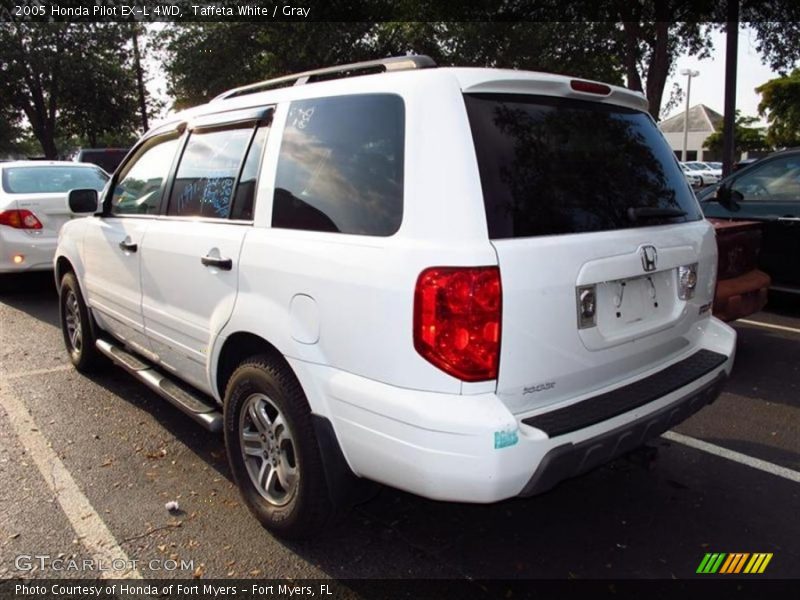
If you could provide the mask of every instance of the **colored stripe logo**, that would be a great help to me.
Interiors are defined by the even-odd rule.
[[[764,573],[767,566],[773,557],[773,553],[706,553],[696,571],[699,574],[759,574]]]

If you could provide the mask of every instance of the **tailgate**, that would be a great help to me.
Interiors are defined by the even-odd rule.
[[[481,179],[488,234],[497,254],[502,286],[502,336],[496,393],[515,414],[613,386],[679,359],[691,351],[697,321],[709,318],[716,270],[716,246],[712,227],[704,220],[698,204],[672,152],[648,113],[586,94],[586,99],[522,94],[482,93],[464,95]]]
[[[713,232],[705,221],[696,224],[618,232],[613,236],[598,234],[494,241],[501,273],[503,292],[503,310],[502,339],[497,394],[513,412],[519,413],[581,395],[622,381],[690,350],[690,336],[693,325],[710,314],[707,308],[713,297],[713,275],[715,259]],[[677,267],[698,262],[698,277],[701,282],[692,300],[680,300],[677,293]],[[580,328],[580,291],[593,286],[596,296],[596,325]],[[655,271],[645,273],[643,264],[644,248],[656,248],[657,264]]]

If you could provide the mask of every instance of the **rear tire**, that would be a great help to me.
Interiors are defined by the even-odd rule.
[[[75,276],[72,272],[67,272],[61,280],[59,302],[60,322],[67,352],[74,367],[83,374],[95,371],[106,363],[105,358],[97,349],[96,344],[95,327],[83,298]]]
[[[267,355],[259,355],[245,361],[232,374],[226,389],[224,415],[224,428],[226,448],[230,465],[245,504],[264,527],[280,537],[298,539],[316,536],[323,532],[333,513],[319,448],[311,418],[311,412],[301,386],[287,365]]]

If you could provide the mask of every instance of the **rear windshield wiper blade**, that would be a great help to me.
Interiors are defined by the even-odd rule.
[[[654,218],[667,218],[682,217],[687,215],[687,213],[679,208],[657,207],[628,207],[627,212],[628,218],[632,221],[636,221],[641,219]]]

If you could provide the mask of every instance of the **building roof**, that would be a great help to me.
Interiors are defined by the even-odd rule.
[[[711,133],[716,131],[716,126],[724,120],[722,115],[702,104],[698,104],[689,108],[688,129],[689,132],[698,132]],[[659,127],[663,133],[675,133],[684,131],[684,121],[685,111],[681,111],[680,113],[666,119],[659,124]]]

